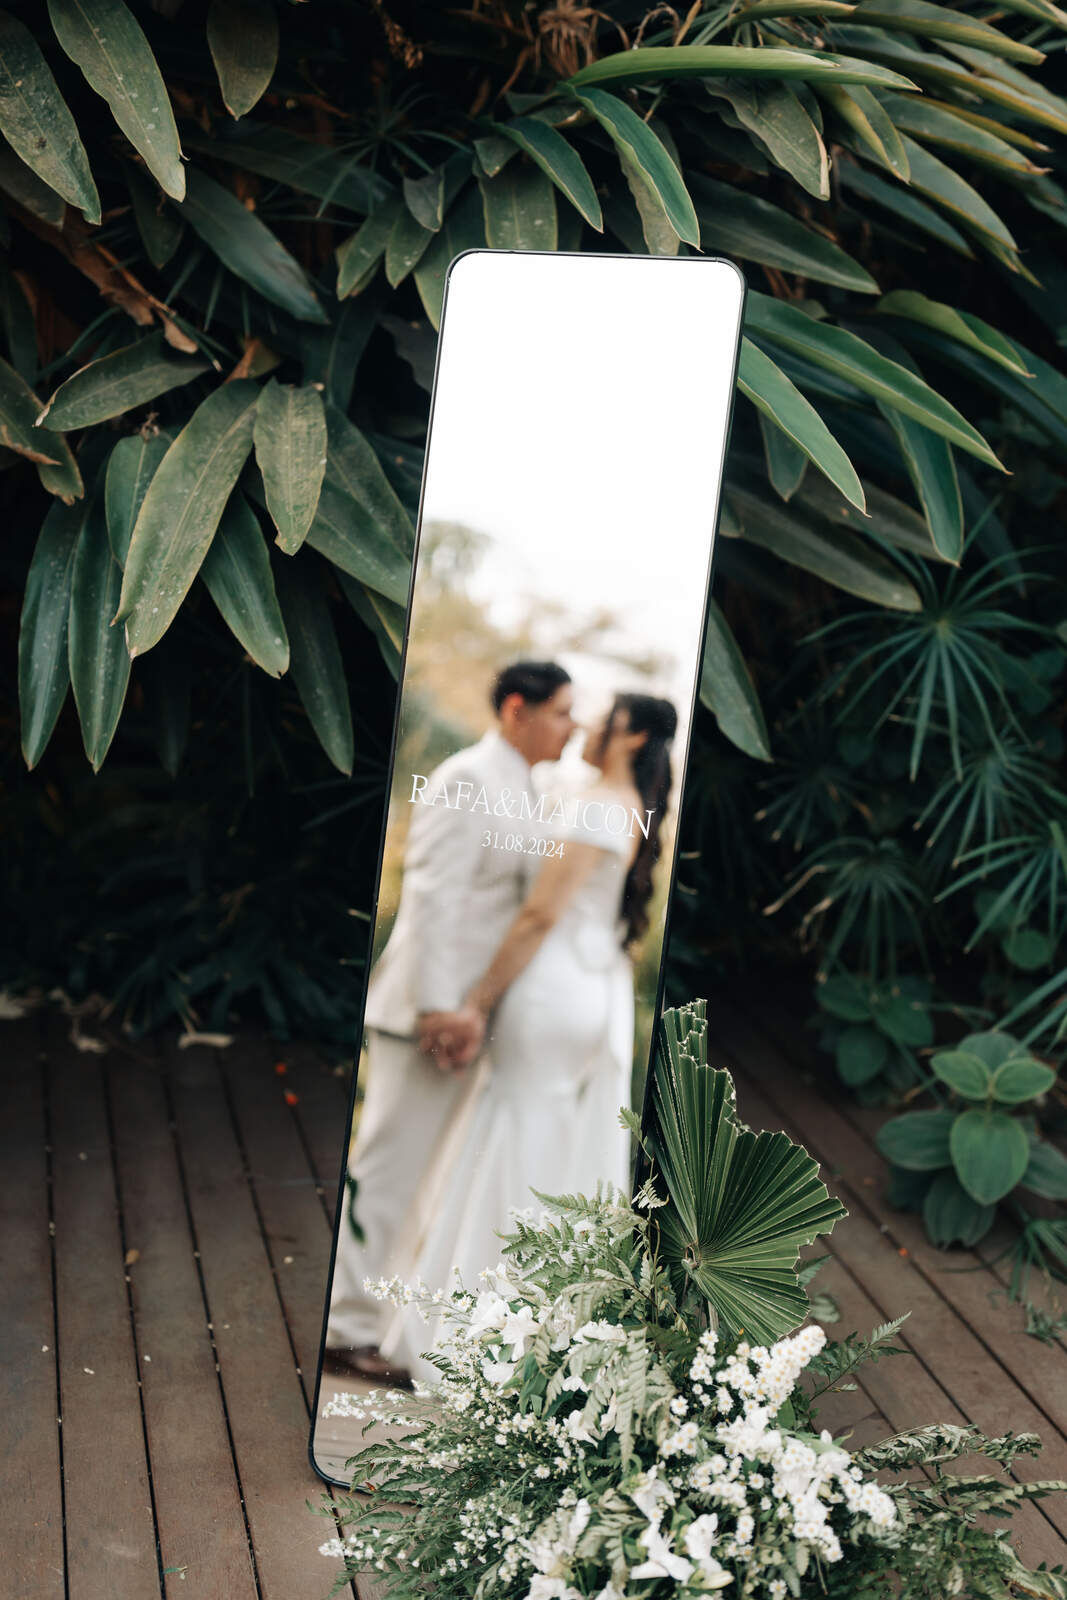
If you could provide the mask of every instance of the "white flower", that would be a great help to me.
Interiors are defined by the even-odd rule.
[[[487,1332],[502,1328],[509,1314],[509,1306],[499,1295],[492,1291],[481,1291],[478,1296],[468,1331],[471,1338],[478,1338]]]
[[[568,1414],[564,1422],[564,1432],[569,1439],[591,1444],[596,1442],[593,1436],[581,1422],[582,1411],[574,1410]]]
[[[524,1304],[518,1312],[509,1312],[501,1328],[501,1344],[511,1347],[512,1358],[517,1361],[524,1355],[527,1343],[536,1333],[540,1326],[530,1306]]]
[[[631,1569],[630,1576],[634,1579],[668,1577],[685,1582],[691,1577],[694,1570],[693,1563],[672,1551],[669,1540],[664,1537],[657,1522],[651,1522],[637,1540],[648,1552],[648,1560]]]
[[[560,1577],[538,1574],[533,1578],[525,1600],[584,1600],[579,1591]]]
[[[669,1505],[675,1503],[675,1494],[669,1484],[658,1477],[658,1466],[654,1465],[650,1470],[639,1479],[637,1485],[629,1491],[630,1497],[650,1522],[658,1522],[662,1514],[661,1505]]]
[[[509,1381],[515,1371],[515,1363],[489,1360],[481,1362],[481,1370],[485,1378],[490,1382],[497,1385],[502,1385]]]
[[[578,1344],[595,1341],[600,1342],[619,1343],[626,1342],[626,1330],[617,1324],[602,1320],[586,1322],[573,1336],[573,1343]]]
[[[712,1549],[717,1540],[718,1518],[717,1514],[706,1514],[698,1517],[685,1531],[684,1540],[687,1554],[697,1561],[703,1561],[709,1557]]]

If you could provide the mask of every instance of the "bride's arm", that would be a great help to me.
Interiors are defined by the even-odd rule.
[[[582,883],[588,878],[602,853],[598,846],[585,843],[568,843],[565,856],[548,858],[543,864],[530,891],[487,969],[468,992],[466,1002],[486,1017],[504,992],[527,965]]]

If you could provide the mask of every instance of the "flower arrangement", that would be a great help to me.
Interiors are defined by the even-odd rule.
[[[395,1600],[654,1600],[719,1591],[758,1600],[821,1595],[866,1600],[896,1592],[907,1600],[951,1594],[1067,1600],[1067,1575],[1024,1567],[1008,1542],[975,1520],[1067,1485],[1017,1482],[990,1473],[954,1479],[941,1470],[955,1456],[983,1454],[1002,1466],[1038,1445],[1033,1436],[988,1440],[968,1428],[926,1428],[853,1455],[817,1423],[817,1403],[862,1361],[887,1351],[898,1323],[831,1347],[822,1329],[797,1315],[796,1249],[840,1216],[808,1156],[783,1135],[753,1134],[737,1121],[729,1076],[707,1066],[702,1008],[669,1014],[654,1086],[655,1118],[643,1149],[651,1167],[632,1204],[615,1193],[541,1198],[544,1211],[517,1214],[499,1262],[474,1290],[439,1291],[381,1281],[376,1292],[401,1304],[414,1300],[438,1321],[432,1359],[441,1377],[431,1388],[336,1397],[326,1412],[362,1419],[370,1442],[354,1460],[356,1498],[341,1502],[342,1532],[321,1549],[345,1562],[337,1587],[370,1569]],[[702,1138],[688,1141],[676,1116],[697,1109]],[[880,1486],[874,1474],[910,1466],[927,1471]],[[750,1239],[751,1214],[764,1218],[773,1199],[778,1221]],[[713,1178],[696,1199],[685,1173]],[[719,1277],[728,1287],[713,1300],[700,1286]],[[790,1283],[778,1263],[783,1252],[793,1260]]]

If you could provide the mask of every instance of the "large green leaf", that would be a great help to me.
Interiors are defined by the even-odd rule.
[[[341,653],[330,608],[320,582],[303,557],[281,563],[276,577],[290,646],[290,672],[313,729],[332,763],[345,775],[351,775],[354,755],[354,738],[349,693]]]
[[[810,464],[808,456],[793,443],[792,439],[760,411],[758,422],[769,481],[780,498],[788,502],[801,486]]]
[[[603,232],[603,220],[600,203],[591,179],[581,158],[567,139],[553,126],[536,118],[516,117],[506,124],[499,125],[499,133],[525,151],[546,174],[594,229]]]
[[[85,751],[95,773],[100,769],[117,727],[127,691],[131,663],[122,630],[111,623],[122,585],[122,571],[113,556],[109,539],[101,484],[92,498],[81,528],[73,566],[68,644],[70,678],[79,717]]]
[[[74,558],[85,509],[52,502],[39,532],[24,588],[18,647],[18,682],[21,746],[27,767],[31,769],[38,763],[52,734],[69,685],[68,630]]]
[[[210,370],[211,363],[203,357],[178,354],[167,342],[162,332],[157,332],[82,367],[57,389],[37,419],[37,425],[56,432],[84,427],[119,415],[181,385]]]
[[[975,52],[977,59],[972,70],[961,61],[936,52],[909,47],[881,31],[844,25],[833,27],[834,38],[849,44],[859,53],[875,62],[884,62],[921,83],[931,82],[960,94],[965,105],[977,96],[1003,107],[1026,120],[1067,132],[1067,107],[1054,96],[1046,95],[1033,80],[1020,74],[1015,81],[1003,75],[1013,71],[984,52]],[[967,47],[956,47],[956,54],[966,54]]]
[[[152,478],[133,529],[115,621],[126,619],[126,635],[131,658],[150,648],[164,634],[194,580],[213,537],[225,505],[251,447],[259,388],[252,380],[234,380],[206,398],[170,446]]]
[[[819,87],[819,94],[835,111],[864,149],[904,183],[910,178],[910,165],[895,120],[890,117],[883,104],[870,90],[859,86],[844,88],[833,84]],[[897,96],[901,104],[909,104],[907,96]]]
[[[1029,370],[1029,377],[1022,379],[973,349],[924,325],[915,325],[907,331],[908,343],[929,352],[1005,400],[1045,433],[1049,439],[1063,450],[1067,450],[1067,378],[1027,347],[1016,343],[1015,348]]]
[[[394,680],[399,677],[404,629],[405,611],[358,581],[341,568],[335,568],[335,574],[340,586],[357,614],[376,638],[381,656]]]
[[[981,1058],[969,1051],[957,1049],[937,1052],[931,1059],[931,1066],[938,1079],[946,1084],[956,1093],[966,1100],[984,1101],[990,1093],[993,1081],[992,1073]]]
[[[738,387],[827,477],[850,502],[862,511],[866,508],[863,487],[849,459],[817,412],[791,381],[762,350],[748,338],[742,338],[738,372]]]
[[[753,1133],[739,1121],[731,1075],[708,1064],[708,1031],[704,1003],[664,1013],[653,1071],[652,1122],[646,1140],[658,1186],[669,1202],[655,1211],[661,1256],[677,1285],[707,1301],[725,1332],[743,1332],[752,1343],[771,1344],[805,1319],[811,1307],[796,1275],[800,1249],[831,1229],[846,1213],[819,1178],[817,1163],[783,1133]]]
[[[415,269],[414,279],[422,304],[433,327],[439,329],[448,269],[453,259],[462,253],[485,245],[484,216],[480,193],[472,184],[445,217],[444,223]]]
[[[185,195],[185,178],[178,135],[171,105],[162,77],[142,29],[123,0],[48,0],[48,10],[59,45],[81,70],[89,84],[108,104],[117,124],[143,158],[163,189],[176,200]]]
[[[1022,1179],[1029,1161],[1029,1141],[1021,1123],[1007,1113],[975,1108],[962,1113],[954,1119],[950,1137],[951,1156],[959,1181],[970,1196],[983,1205],[992,1205],[1007,1195]]]
[[[172,433],[160,431],[147,437],[137,434],[119,440],[112,450],[107,464],[104,495],[108,532],[113,555],[121,568],[125,566],[133,529],[151,479],[173,440]]]
[[[873,0],[858,7],[851,20],[868,26],[901,30],[909,34],[974,46],[986,52],[1038,66],[1046,59],[1042,52],[1012,38],[981,20],[924,0]]]
[[[0,191],[14,199],[34,216],[55,228],[61,227],[66,213],[66,202],[52,187],[42,181],[34,171],[19,158],[9,144],[0,139]]]
[[[224,103],[234,118],[241,118],[254,107],[268,87],[277,64],[279,36],[277,17],[271,0],[211,0],[207,21],[207,39],[216,70]]]
[[[945,439],[891,407],[880,405],[880,410],[895,434],[902,456],[919,498],[934,547],[944,560],[957,565],[962,556],[964,536],[964,514],[959,482],[951,446]]]
[[[40,179],[64,199],[80,207],[88,223],[99,223],[101,214],[99,197],[76,125],[34,37],[24,25],[5,10],[0,10],[0,130],[18,155]]]
[[[1023,1187],[1048,1199],[1067,1200],[1067,1156],[1054,1146],[1036,1137],[1031,1143],[1028,1164],[1021,1181]]]
[[[341,300],[351,294],[358,294],[368,283],[385,252],[395,223],[402,209],[402,203],[397,197],[384,204],[367,218],[363,224],[338,247],[336,254],[338,267],[337,296]]]
[[[83,496],[84,490],[80,471],[64,437],[45,431],[35,431],[36,419],[42,410],[40,401],[19,373],[0,359],[0,444],[35,463],[42,483],[48,492],[68,503]]]
[[[1053,1068],[1028,1056],[1005,1061],[993,1075],[992,1097],[1001,1105],[1018,1105],[1048,1093],[1056,1082],[1057,1074]]]
[[[752,80],[729,85],[727,92],[730,103],[742,125],[758,138],[777,165],[786,171],[806,191],[819,199],[829,199],[829,158],[819,130],[795,93],[785,84]]]
[[[158,186],[140,167],[131,162],[126,165],[125,176],[130,193],[135,221],[149,260],[158,271],[172,259],[185,233],[185,225],[175,209],[167,204]]]
[[[625,172],[629,168],[636,170],[661,208],[664,218],[681,240],[693,245],[700,244],[699,224],[683,178],[663,143],[646,123],[620,99],[599,89],[584,89],[577,92],[577,97],[611,137]]]
[[[929,143],[938,144],[996,171],[1028,176],[1040,174],[1041,168],[1006,139],[977,124],[963,114],[963,109],[950,108],[912,96],[888,96],[883,104],[883,115],[901,131]]]
[[[385,272],[388,283],[395,288],[415,267],[434,237],[434,232],[424,227],[404,205],[396,211],[386,244],[385,255]]]
[[[915,419],[991,465],[1002,467],[988,443],[954,408],[922,380],[880,354],[857,336],[827,323],[816,323],[799,309],[752,290],[746,299],[746,324],[770,340],[841,377],[875,399]]]
[[[734,77],[752,75],[771,80],[831,81],[843,84],[854,83],[908,90],[915,86],[901,75],[865,62],[818,51],[809,52],[788,48],[775,48],[772,56],[767,47],[682,45],[674,47],[639,47],[600,58],[565,81],[563,87],[578,92],[592,85],[642,83],[689,76],[704,78],[715,75]]]
[[[418,178],[404,177],[402,184],[404,201],[415,220],[431,232],[437,232],[443,223],[447,200],[446,170],[440,167]]]
[[[410,518],[384,471],[374,449],[340,408],[328,402],[326,409],[328,441],[327,481],[354,501],[373,519],[385,539],[409,562],[414,548],[414,529]]]
[[[955,221],[983,238],[987,236],[1010,250],[1016,250],[1015,240],[1006,226],[978,192],[951,168],[907,135],[903,135],[902,140],[909,162],[911,187],[940,205],[951,214]]]
[[[729,503],[738,521],[742,538],[768,550],[790,564],[811,572],[834,586],[890,609],[909,611],[921,610],[920,595],[897,567],[860,537],[831,527],[816,527],[805,516],[732,485],[729,492]]]
[[[863,517],[833,490],[826,480],[809,475],[795,496],[796,504],[837,526],[883,538],[896,547],[910,551],[927,560],[943,560],[932,543],[927,525],[913,508],[874,485],[866,485],[866,513]]]
[[[708,624],[699,691],[701,703],[713,714],[724,736],[740,749],[756,759],[769,762],[772,758],[768,733],[759,698],[747,666],[727,622],[715,602],[709,602]]]
[[[874,309],[880,313],[904,318],[933,328],[959,343],[977,350],[989,359],[1024,378],[1032,376],[1017,346],[997,330],[974,315],[910,290],[896,290],[882,297]]]
[[[950,1136],[957,1118],[955,1112],[944,1110],[931,1110],[905,1113],[884,1123],[876,1135],[876,1145],[881,1154],[894,1165],[909,1171],[933,1171],[951,1165]]]
[[[330,561],[398,605],[406,605],[409,587],[413,538],[410,521],[382,471],[372,448],[343,413],[333,406],[327,408],[328,449],[326,474],[316,512],[306,540]]]
[[[889,1065],[891,1047],[887,1036],[867,1023],[845,1027],[838,1036],[834,1049],[836,1066],[842,1081],[851,1087],[858,1087],[872,1081]]]
[[[263,477],[267,506],[278,532],[277,543],[286,554],[294,554],[306,536],[317,508],[327,460],[327,430],[322,395],[311,385],[300,388],[279,385],[272,379],[262,392],[257,407],[254,440],[257,463]]]
[[[530,250],[553,251],[557,246],[557,217],[554,184],[539,166],[516,161],[511,163],[494,178],[478,176],[483,200],[486,240],[491,248],[510,250]]]
[[[687,176],[698,217],[705,248],[712,254],[723,254],[757,262],[824,283],[862,293],[876,293],[879,287],[867,271],[841,248],[776,205],[734,186],[694,173]]]
[[[954,1173],[946,1171],[936,1175],[926,1194],[923,1204],[923,1218],[928,1236],[935,1247],[946,1248],[955,1244],[970,1249],[989,1233],[995,1219],[996,1209],[994,1205],[982,1205],[971,1197],[962,1186]]]
[[[229,629],[255,662],[270,675],[278,678],[289,666],[289,644],[275,588],[268,550],[257,518],[241,494],[235,492],[228,503],[199,572]]]
[[[223,264],[245,283],[298,319],[322,323],[328,320],[302,268],[274,234],[253,212],[249,211],[233,193],[194,168],[187,169],[187,195],[180,212]]]
[[[973,258],[974,252],[966,239],[940,211],[899,185],[887,181],[853,161],[842,159],[836,163],[836,172],[842,187],[887,210],[911,226],[965,257]]]

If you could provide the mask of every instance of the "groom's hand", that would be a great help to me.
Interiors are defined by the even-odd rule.
[[[476,1056],[484,1038],[485,1020],[473,1007],[465,1007],[453,1012],[444,1011],[423,1013],[419,1018],[419,1033],[420,1049],[433,1057],[435,1064],[443,1071],[459,1070],[466,1065]]]

